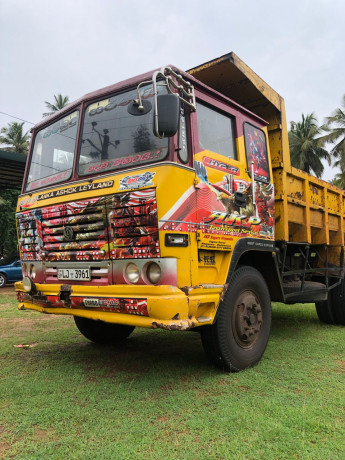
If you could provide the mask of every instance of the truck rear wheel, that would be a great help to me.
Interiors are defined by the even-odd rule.
[[[98,321],[76,316],[74,316],[75,323],[82,335],[93,342],[100,344],[113,344],[118,343],[124,340],[132,333],[135,328],[134,326],[123,325],[108,323],[102,321]]]
[[[316,311],[320,322],[328,324],[333,324],[335,323],[333,311],[331,298],[331,294],[329,294],[329,296],[327,300],[318,302],[315,303]]]
[[[237,372],[253,366],[259,362],[266,348],[269,337],[271,322],[271,305],[269,292],[263,276],[255,269],[247,266],[243,266],[234,272],[223,300],[219,306],[216,321],[213,325],[201,328],[201,337],[204,350],[213,363],[223,369]]]
[[[328,299],[324,301],[315,303],[317,314],[320,321],[327,324],[336,324],[345,325],[345,280],[342,280],[340,285],[331,290],[329,293]]]
[[[345,280],[342,280],[340,285],[331,291],[331,298],[332,308],[334,319],[335,324],[345,325]]]

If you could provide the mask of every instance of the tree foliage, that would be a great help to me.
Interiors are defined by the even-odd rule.
[[[330,153],[335,160],[332,166],[339,168],[340,172],[336,174],[331,183],[345,189],[345,95],[343,95],[342,102],[342,108],[338,108],[333,112],[331,116],[327,117],[326,116],[324,129],[327,133],[321,139],[326,143],[334,144],[330,152]]]
[[[67,96],[63,96],[60,94],[56,95],[54,95],[54,102],[52,103],[45,101],[45,103],[46,107],[51,111],[44,113],[43,112],[43,117],[46,117],[51,115],[68,105],[69,101],[69,97]]]
[[[2,190],[0,193],[0,254],[4,256],[5,258],[9,257],[18,256],[17,241],[17,236],[15,214],[17,201],[20,190]]]
[[[336,165],[340,167],[345,165],[345,93],[342,100],[342,108],[337,108],[332,114],[332,115],[326,118],[326,129],[328,132],[323,138],[324,142],[329,142],[336,145],[331,149],[331,154],[336,158],[343,161],[343,165],[340,164]]]
[[[10,122],[7,127],[2,127],[0,131],[0,144],[4,145],[6,150],[18,153],[28,154],[30,136],[28,131],[24,133],[23,128],[24,122],[20,123],[16,122]]]
[[[290,121],[291,127],[289,134],[289,141],[291,158],[291,162],[293,166],[310,174],[313,173],[320,178],[324,170],[324,167],[321,160],[326,159],[330,165],[331,157],[329,153],[324,147],[325,142],[320,135],[325,127],[319,126],[313,113],[306,115],[302,114],[302,121],[298,122]]]

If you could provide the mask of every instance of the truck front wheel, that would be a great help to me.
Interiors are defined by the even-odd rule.
[[[204,350],[213,363],[225,370],[237,372],[253,366],[259,362],[266,348],[269,337],[271,322],[271,305],[269,292],[263,276],[254,268],[247,266],[241,266],[232,276],[229,285],[224,297],[219,306],[215,323],[213,325],[201,328],[201,337]]]
[[[118,343],[124,340],[132,333],[135,328],[134,326],[123,325],[108,323],[102,321],[98,321],[76,316],[74,316],[75,323],[82,335],[93,342],[100,344],[113,344]]]

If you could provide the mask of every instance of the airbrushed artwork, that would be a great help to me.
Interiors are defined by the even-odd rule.
[[[245,145],[247,160],[247,164],[250,165],[253,161],[254,165],[254,175],[256,180],[262,181],[268,183],[269,181],[269,171],[267,151],[266,141],[266,137],[263,131],[252,125],[248,123],[244,123],[244,129]]]
[[[274,189],[272,184],[255,181],[254,192],[252,184],[229,173],[224,175],[222,181],[215,183],[211,183],[208,178],[207,170],[204,163],[196,161],[197,177],[201,180],[196,189],[191,186],[171,210],[161,219],[161,227],[165,230],[195,231],[199,230],[204,234],[210,234],[238,236],[257,236],[261,238],[274,238]],[[214,246],[219,249],[226,249],[222,243]]]
[[[77,260],[81,261],[132,258],[160,257],[160,250],[158,232],[156,195],[154,188],[145,190],[125,192],[111,196],[78,201],[17,213],[20,246],[24,260],[71,261]]]

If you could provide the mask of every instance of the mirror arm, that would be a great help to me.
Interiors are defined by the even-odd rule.
[[[140,83],[137,87],[138,99],[133,101],[138,105],[138,111],[143,111],[144,109],[140,92],[141,87],[148,84],[153,84],[154,108],[154,134],[161,139],[165,136],[161,135],[158,130],[158,104],[157,100],[158,94],[157,85],[157,78],[162,77],[164,81],[163,86],[165,86],[170,94],[176,94],[180,101],[186,104],[192,111],[196,111],[196,103],[194,89],[193,85],[179,74],[169,67],[163,67],[162,69],[155,72],[154,73],[151,81],[145,81]],[[177,93],[172,91],[172,87],[178,91]],[[178,83],[176,83],[172,77],[173,76]]]
[[[152,84],[153,88],[154,106],[155,112],[154,117],[154,134],[161,140],[164,136],[158,132],[158,104],[157,100],[158,94],[157,85],[157,78],[162,77],[164,82],[158,84],[165,86],[170,94],[176,94],[180,101],[187,105],[194,113],[196,109],[195,94],[193,85],[170,67],[162,67],[161,70],[157,70],[152,76],[152,80],[146,81],[142,81],[137,87],[138,98],[133,101],[137,105],[140,112],[144,111],[144,108],[140,91],[142,86]],[[172,91],[172,87],[178,91],[176,92]],[[173,77],[177,80],[177,84],[173,78]]]
[[[182,76],[174,71],[169,67],[163,67],[161,70],[157,71],[153,74],[152,81],[154,92],[154,103],[155,111],[154,118],[155,116],[154,125],[154,134],[161,139],[165,136],[161,136],[158,130],[158,106],[157,99],[158,95],[157,86],[157,77],[162,76],[165,81],[164,87],[165,85],[169,93],[172,94],[176,94],[180,101],[184,102],[192,111],[196,111],[196,105],[194,89],[193,85],[188,81],[184,80]],[[170,75],[173,75],[180,84],[176,84],[174,80]],[[171,86],[178,90],[178,93],[172,92]]]
[[[156,71],[153,75],[152,81],[154,93],[154,133],[158,138],[163,139],[164,135],[160,135],[158,128],[158,99],[157,80],[157,76],[162,73],[160,72],[162,71]],[[169,92],[171,92],[169,87],[167,83],[167,88]]]
[[[140,93],[141,86],[145,85],[150,84],[153,82],[151,81],[145,81],[138,84],[137,89],[138,99],[136,99],[132,102],[134,102],[138,105],[138,109],[139,111],[143,111],[144,109],[142,102],[142,97]]]

